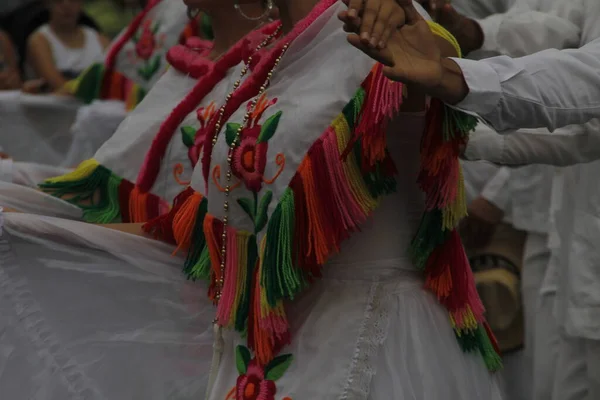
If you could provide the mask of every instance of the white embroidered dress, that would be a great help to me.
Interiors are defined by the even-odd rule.
[[[457,342],[446,312],[433,296],[423,289],[424,279],[405,255],[425,208],[423,196],[416,183],[419,166],[419,144],[424,125],[424,115],[400,115],[388,130],[388,148],[399,172],[397,177],[398,193],[383,198],[380,206],[352,237],[342,244],[341,251],[324,266],[324,276],[285,308],[291,327],[291,344],[284,347],[281,353],[294,355],[284,374],[278,372],[273,379],[251,362],[244,378],[251,383],[242,388],[243,397],[235,397],[235,386],[241,373],[237,345],[246,345],[246,339],[236,332],[224,330],[222,344],[218,339],[213,374],[214,384],[207,398],[211,400],[244,399],[290,400],[323,399],[500,400],[501,395],[494,378],[487,370],[479,354],[462,352]],[[265,121],[281,112],[277,129],[269,140],[263,183],[258,199],[271,190],[273,198],[268,211],[270,216],[308,149],[340,113],[372,69],[374,62],[346,44],[346,37],[336,16],[345,6],[338,1],[311,24],[292,44],[275,71],[266,95],[269,105],[261,121]],[[228,168],[226,134],[222,132],[214,149],[208,182],[208,213],[223,219],[224,177]],[[255,223],[234,200],[253,196],[242,183],[233,190],[228,213],[229,226],[241,231],[254,232]],[[191,187],[204,194],[206,181],[199,165],[194,172]],[[229,123],[241,123],[246,110],[245,105],[228,119]],[[265,230],[257,234],[258,244],[265,235]],[[268,379],[276,380],[276,393]]]

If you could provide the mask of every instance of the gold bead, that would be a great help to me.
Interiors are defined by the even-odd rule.
[[[222,285],[224,284],[224,280],[223,279],[219,279],[218,282],[221,286]]]

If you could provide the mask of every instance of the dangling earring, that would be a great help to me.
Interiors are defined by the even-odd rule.
[[[263,14],[257,17],[252,17],[245,14],[238,2],[238,0],[236,0],[234,6],[234,7],[239,13],[242,17],[248,20],[253,21],[257,21],[262,20],[267,17],[272,13],[274,7],[274,3],[273,0],[266,0],[265,5],[265,10]]]
[[[200,13],[200,9],[196,8],[192,8],[188,6],[187,9],[187,17],[191,20],[193,20],[197,18],[197,17]]]

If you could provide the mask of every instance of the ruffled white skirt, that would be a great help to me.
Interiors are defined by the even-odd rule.
[[[0,238],[0,399],[87,400],[198,400],[205,394],[212,352],[212,306],[206,298],[206,287],[186,281],[180,270],[183,259],[171,256],[172,247],[151,240],[79,222],[22,214],[6,213],[4,231]]]
[[[271,398],[266,385],[261,386],[261,400],[349,399],[354,400],[501,400],[502,396],[494,375],[488,372],[479,354],[465,354],[458,345],[446,312],[431,294],[424,290],[421,275],[406,269],[410,264],[405,260],[388,260],[372,265],[362,263],[355,265],[328,265],[326,277],[317,283],[290,307],[288,315],[291,320],[293,337],[292,344],[284,349],[282,353],[291,353],[294,358],[284,375],[275,382],[276,392]],[[238,335],[227,331],[224,336],[225,345],[210,400],[234,399],[230,395],[239,375],[236,366],[235,353],[236,345],[245,343]]]

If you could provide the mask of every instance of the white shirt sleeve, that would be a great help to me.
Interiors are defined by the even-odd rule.
[[[481,196],[505,212],[506,215],[510,199],[509,190],[509,182],[511,178],[511,169],[504,167],[499,169],[495,175],[488,181],[481,192]]]
[[[567,166],[579,163],[586,163],[600,159],[600,120],[595,119],[583,125],[576,125],[563,128],[552,133],[546,130],[520,130],[512,134],[500,135],[489,130],[478,130],[471,136],[465,152],[465,157],[469,160],[485,160],[499,165],[518,166],[529,164],[545,164],[559,166]]]
[[[570,8],[577,8],[576,12],[572,10],[563,10],[564,15],[557,15],[553,13],[536,10],[532,10],[526,0],[518,0],[507,13],[493,15],[478,21],[484,35],[484,40],[481,50],[487,54],[506,55],[513,57],[520,57],[551,48],[563,49],[579,47],[582,33],[581,28],[581,19],[582,13],[580,0],[569,0]]]
[[[581,124],[600,116],[600,38],[579,49],[567,50],[548,50],[524,57],[513,59],[503,56],[477,61],[462,59],[454,59],[461,69],[470,91],[464,100],[455,106],[455,108],[478,116],[486,121],[499,132],[524,128],[532,128],[545,127],[551,130],[571,124]]]

